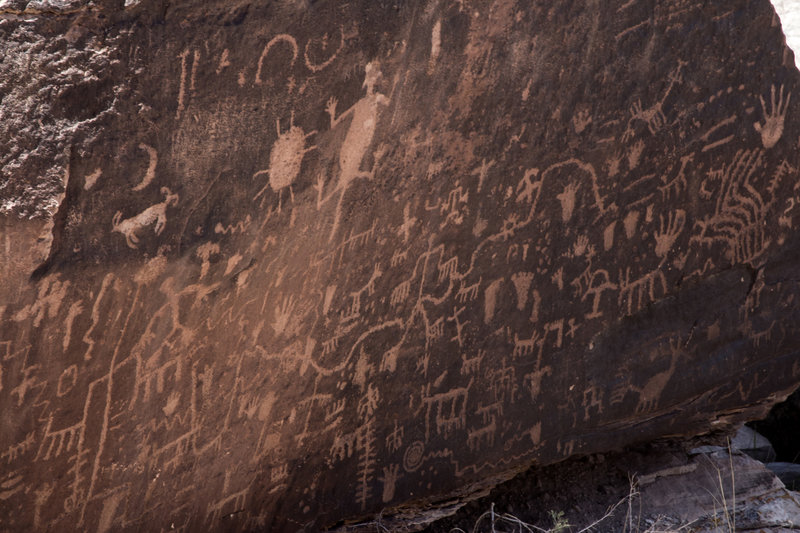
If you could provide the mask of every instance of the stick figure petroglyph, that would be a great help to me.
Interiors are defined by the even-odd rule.
[[[344,196],[353,181],[359,178],[372,179],[378,156],[373,163],[373,170],[366,172],[360,169],[364,157],[372,141],[377,123],[379,105],[388,105],[390,100],[382,94],[375,91],[375,86],[382,74],[377,63],[371,62],[366,65],[365,78],[362,86],[367,89],[367,94],[346,111],[336,117],[337,100],[333,97],[329,98],[326,110],[330,116],[330,124],[332,130],[348,116],[352,115],[351,124],[339,151],[339,178],[336,187],[327,198],[323,199],[322,194],[324,183],[324,178],[320,178],[316,186],[318,193],[318,208],[338,191],[339,197],[329,240],[333,238],[338,228]]]
[[[269,187],[279,195],[278,213],[281,211],[282,195],[282,190],[288,187],[292,202],[294,201],[293,192],[291,187],[300,172],[303,158],[306,153],[318,147],[312,146],[306,148],[305,142],[308,137],[317,133],[316,130],[306,134],[303,129],[293,124],[294,114],[292,113],[290,120],[290,128],[282,134],[280,128],[280,120],[276,121],[276,126],[278,137],[274,144],[270,153],[270,167],[265,170],[260,170],[254,174],[253,178],[263,174],[269,174],[269,182],[255,195],[254,200],[263,194]]]
[[[778,98],[776,102],[775,86],[771,85],[770,111],[767,111],[766,105],[762,95],[759,98],[764,115],[764,125],[759,122],[754,123],[755,130],[760,133],[764,148],[769,149],[776,145],[783,133],[785,117],[792,93],[788,92],[784,102],[784,85],[780,86]]]
[[[167,207],[176,205],[180,196],[176,194],[172,194],[170,190],[166,187],[162,187],[161,192],[165,197],[164,201],[149,207],[137,215],[121,221],[122,212],[117,211],[112,220],[112,231],[120,232],[125,236],[127,245],[131,248],[136,249],[139,241],[137,232],[146,226],[155,223],[154,232],[157,236],[161,234],[167,221],[166,212]]]

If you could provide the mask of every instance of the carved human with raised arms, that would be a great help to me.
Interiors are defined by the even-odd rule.
[[[331,240],[338,228],[344,195],[354,180],[358,178],[372,179],[375,170],[367,172],[361,170],[361,164],[371,143],[376,129],[379,105],[388,105],[390,100],[382,94],[375,91],[375,85],[382,75],[378,66],[374,61],[366,64],[365,77],[363,85],[367,89],[367,94],[346,111],[336,117],[337,100],[333,97],[329,99],[326,110],[330,116],[330,124],[332,130],[348,116],[352,115],[351,124],[341,147],[339,155],[339,178],[335,189],[328,198],[322,199],[322,190],[324,185],[321,178],[316,186],[318,191],[318,207],[338,191],[340,192],[330,236]]]

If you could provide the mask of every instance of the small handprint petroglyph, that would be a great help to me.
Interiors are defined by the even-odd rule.
[[[759,122],[754,123],[754,127],[760,134],[764,148],[769,149],[776,145],[783,133],[785,117],[791,97],[791,93],[787,93],[784,102],[784,85],[780,87],[777,100],[776,102],[775,86],[771,85],[770,111],[767,111],[766,105],[763,97],[759,96],[764,116],[764,125]]]

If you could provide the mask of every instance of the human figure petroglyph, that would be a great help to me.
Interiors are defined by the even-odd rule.
[[[204,279],[208,273],[210,266],[210,259],[212,255],[216,255],[220,253],[220,248],[217,243],[207,242],[197,247],[196,254],[201,260],[201,271],[199,279]]]
[[[607,270],[603,269],[592,270],[591,261],[582,275],[571,283],[580,294],[582,302],[590,298],[592,299],[592,311],[585,315],[585,319],[592,319],[601,317],[603,313],[600,309],[601,296],[604,291],[617,289],[617,285],[610,281],[610,276]]]
[[[539,175],[539,169],[535,168],[527,169],[517,185],[516,190],[517,196],[516,198],[517,202],[526,202],[536,204],[535,200],[538,199],[538,195],[541,187],[541,181],[534,182],[531,178],[537,178]],[[536,193],[536,198],[534,198],[534,193]]]
[[[303,129],[294,124],[294,113],[291,114],[289,130],[281,134],[279,120],[276,121],[276,128],[278,137],[273,146],[270,153],[270,165],[268,169],[257,171],[252,178],[265,174],[269,175],[268,183],[254,196],[253,200],[264,194],[268,187],[279,194],[278,212],[281,213],[282,197],[283,189],[288,188],[293,203],[294,201],[292,186],[300,172],[303,157],[308,152],[318,148],[314,146],[306,147],[306,139],[317,133],[316,130],[306,134]]]
[[[385,444],[387,449],[390,453],[394,453],[400,449],[403,444],[404,432],[404,428],[398,425],[398,423],[395,419],[394,425],[394,429],[386,436],[385,440]]]
[[[472,171],[471,175],[478,175],[478,184],[477,191],[481,192],[484,183],[488,176],[489,170],[494,166],[496,162],[492,160],[488,162],[484,159],[479,167]]]
[[[373,163],[373,170],[366,172],[361,170],[361,165],[373,138],[377,124],[379,105],[387,106],[391,100],[374,89],[381,76],[381,72],[377,63],[371,62],[366,65],[363,85],[368,93],[346,111],[336,116],[337,101],[333,96],[329,99],[326,110],[330,116],[330,125],[332,130],[347,117],[352,115],[350,126],[341,147],[339,154],[339,177],[335,189],[324,200],[322,195],[324,184],[322,177],[317,183],[318,197],[317,204],[318,208],[338,191],[339,197],[329,240],[333,238],[338,228],[345,193],[355,180],[359,178],[372,179],[379,157]]]
[[[443,229],[447,224],[452,223],[456,225],[462,224],[464,220],[464,214],[461,209],[462,204],[466,205],[469,197],[469,190],[464,190],[457,180],[454,188],[448,194],[445,201],[440,204],[440,212],[444,215],[444,220],[440,223],[439,228]]]
[[[453,322],[455,326],[456,330],[456,335],[450,339],[451,341],[456,340],[459,346],[459,347],[463,348],[465,340],[464,336],[463,331],[466,326],[471,321],[460,321],[459,317],[466,309],[466,307],[457,308],[455,306],[453,309],[453,315],[447,318],[447,322]]]
[[[162,233],[167,221],[166,211],[169,206],[177,205],[179,197],[177,194],[173,194],[167,187],[162,187],[161,192],[165,197],[164,201],[149,207],[137,215],[121,221],[122,213],[118,210],[112,219],[112,231],[118,232],[124,235],[128,246],[134,249],[138,247],[139,239],[136,233],[145,227],[155,223],[154,228],[154,234],[159,235]]]
[[[791,96],[789,91],[784,102],[784,85],[780,86],[777,101],[776,98],[776,89],[773,84],[771,87],[770,110],[768,111],[763,97],[759,95],[759,98],[764,117],[764,123],[756,122],[754,124],[755,131],[760,132],[762,143],[765,149],[769,149],[775,146],[783,134],[785,118],[790,100]]]
[[[410,230],[414,227],[418,220],[418,219],[410,215],[410,205],[406,204],[404,207],[403,216],[404,220],[403,224],[399,227],[398,231],[398,235],[402,235],[404,242],[408,242],[410,235]],[[393,256],[392,262],[392,266],[395,266],[395,260]],[[398,251],[394,253],[398,253]]]

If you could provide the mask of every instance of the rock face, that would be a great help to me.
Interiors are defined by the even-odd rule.
[[[762,415],[800,383],[796,326],[800,319],[798,205],[798,76],[769,1],[615,0],[610,2],[486,0],[306,2],[196,1],[39,2],[0,1],[0,141],[3,277],[0,286],[0,520],[3,530],[319,530],[345,522],[466,497],[526,467],[666,435],[694,435]]]

